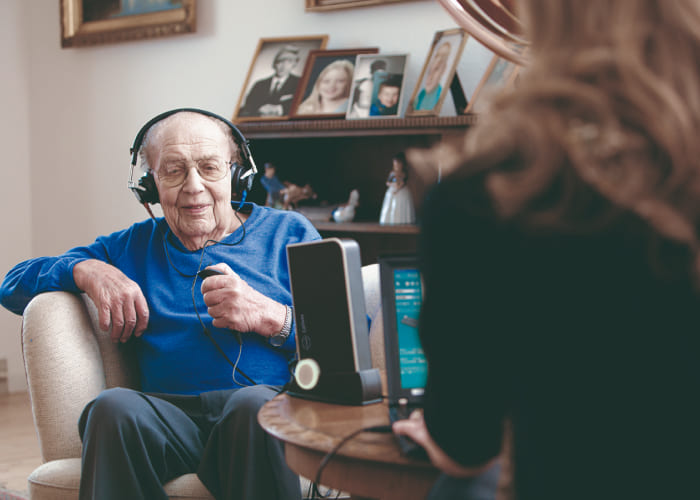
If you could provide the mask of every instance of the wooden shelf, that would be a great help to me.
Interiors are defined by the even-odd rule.
[[[406,224],[384,225],[378,223],[364,222],[338,223],[332,222],[312,222],[319,232],[355,233],[369,233],[392,234],[401,234],[414,235],[419,233],[419,226],[412,224]]]
[[[278,121],[270,120],[238,123],[237,127],[248,139],[255,139],[297,137],[371,136],[392,135],[421,135],[442,134],[450,129],[463,130],[476,122],[476,115],[471,114],[448,117],[425,117],[364,119],[352,120],[341,119],[325,120],[298,120]]]
[[[274,164],[281,180],[300,185],[310,184],[316,193],[318,207],[335,206],[346,202],[352,188],[361,193],[355,219],[353,223],[337,223],[330,221],[328,216],[318,216],[314,211],[315,205],[308,205],[306,214],[323,237],[353,238],[360,244],[363,264],[375,263],[379,255],[417,252],[419,229],[418,225],[383,225],[378,223],[393,155],[411,148],[429,148],[443,141],[458,137],[477,121],[477,115],[468,114],[448,117],[425,116],[402,118],[286,120],[267,119],[238,122],[237,127],[249,141],[259,169],[267,162]],[[409,174],[407,183],[419,221],[422,201],[429,186],[418,175]],[[266,192],[257,180],[248,198],[259,203],[264,203]]]

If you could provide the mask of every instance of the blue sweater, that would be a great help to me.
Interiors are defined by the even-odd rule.
[[[225,262],[253,288],[274,300],[284,304],[292,305],[286,251],[286,244],[320,239],[319,234],[309,221],[297,213],[276,210],[247,203],[244,209],[253,206],[245,225],[222,241],[229,244],[241,242],[233,246],[218,244],[193,252],[186,249],[172,233],[163,218],[137,223],[125,230],[97,238],[91,245],[75,248],[59,256],[30,259],[15,266],[6,276],[0,290],[0,304],[20,315],[30,300],[39,293],[58,290],[80,293],[73,279],[73,265],[87,259],[98,259],[114,265],[140,286],[148,302],[150,315],[148,328],[140,338],[133,338],[140,366],[142,390],[148,392],[191,394],[236,387],[232,379],[232,367],[206,336],[197,317],[196,310],[216,341],[233,362],[238,356],[239,344],[229,330],[213,327],[200,291],[201,279],[197,278],[194,288],[194,306],[192,296],[194,277],[182,277],[177,271],[194,276],[202,257],[201,268]],[[294,356],[295,338],[294,331],[282,348],[271,347],[266,339],[254,333],[242,333],[243,346],[239,367],[257,383],[283,385],[290,379],[288,362]],[[245,379],[237,373],[236,380],[245,384]]]

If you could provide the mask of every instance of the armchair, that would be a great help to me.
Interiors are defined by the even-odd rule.
[[[86,295],[80,296],[64,292],[50,292],[35,297],[24,311],[22,330],[22,346],[33,415],[43,463],[27,478],[31,500],[74,500],[78,498],[81,446],[77,423],[84,406],[104,389],[117,386],[138,388],[137,368],[127,345],[113,344],[106,332],[100,330],[95,306]],[[372,264],[362,268],[367,313],[372,320],[370,335],[373,366],[380,368],[385,390],[383,332],[381,316],[378,264]],[[213,499],[195,473],[179,476],[165,485],[165,490],[171,499]],[[302,477],[302,484],[309,482]]]

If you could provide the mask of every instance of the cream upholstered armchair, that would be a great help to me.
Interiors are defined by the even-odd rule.
[[[78,498],[81,448],[77,422],[84,406],[106,388],[118,386],[138,388],[137,370],[127,346],[110,342],[109,334],[99,329],[95,306],[89,298],[64,292],[50,292],[35,297],[24,312],[22,331],[23,351],[32,409],[43,463],[27,478],[31,500],[72,500]],[[383,333],[381,314],[378,264],[373,264],[362,268],[367,313],[372,319],[370,337],[373,365],[380,368],[385,389]],[[169,497],[175,499],[209,499],[213,498],[193,472],[179,477],[164,485]],[[308,481],[302,478],[302,484]]]

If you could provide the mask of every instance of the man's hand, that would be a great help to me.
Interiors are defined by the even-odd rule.
[[[80,262],[74,266],[73,274],[76,285],[88,295],[96,305],[99,316],[99,325],[102,330],[109,331],[113,342],[125,342],[133,335],[140,336],[148,325],[149,312],[146,300],[139,286],[115,267],[100,260],[91,259]]]
[[[425,449],[433,465],[449,476],[456,477],[471,477],[480,474],[487,469],[493,464],[493,460],[481,466],[475,467],[466,467],[458,463],[448,456],[435,442],[430,435],[428,431],[421,411],[415,410],[409,419],[401,420],[394,422],[393,427],[394,433],[407,436]]]
[[[242,332],[254,332],[266,337],[274,335],[282,329],[286,313],[285,306],[265,296],[251,287],[226,264],[222,263],[209,267],[224,273],[221,275],[211,276],[205,279],[201,286],[204,301],[208,308],[208,314],[214,319],[213,326],[221,328],[226,328]]]
[[[260,116],[266,117],[282,116],[283,112],[282,104],[264,104],[258,109]]]

